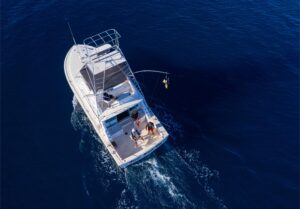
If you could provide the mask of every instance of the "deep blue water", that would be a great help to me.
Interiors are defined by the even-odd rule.
[[[1,174],[1,208],[9,209],[142,208],[171,208],[294,209],[299,207],[299,53],[300,2],[296,0],[282,1],[278,0],[196,1],[69,1],[48,0],[38,1],[27,0],[11,1],[3,0],[1,7]],[[118,169],[102,146],[82,111],[73,99],[72,93],[64,77],[63,64],[64,58],[72,43],[65,19],[70,20],[77,41],[81,42],[84,38],[109,28],[116,28],[121,34],[121,46],[133,70],[148,69],[160,69],[171,73],[171,90],[165,91],[160,83],[162,78],[156,75],[137,75],[149,103],[154,111],[165,124],[172,137],[167,143],[145,160],[124,170]]]

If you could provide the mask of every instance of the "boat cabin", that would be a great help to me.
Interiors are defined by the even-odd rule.
[[[103,112],[107,109],[113,107],[123,104],[127,102],[133,98],[129,97],[135,94],[135,89],[132,85],[131,81],[125,73],[126,71],[130,70],[127,62],[126,61],[117,49],[113,50],[109,47],[110,51],[104,50],[106,53],[101,52],[103,50],[98,50],[99,53],[96,55],[97,60],[93,60],[92,64],[86,64],[81,68],[80,73],[89,89],[96,97],[97,107]]]

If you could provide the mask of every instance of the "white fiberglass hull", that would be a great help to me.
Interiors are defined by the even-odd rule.
[[[70,86],[77,100],[90,121],[99,137],[99,139],[107,149],[118,166],[124,168],[127,166],[140,160],[151,153],[166,141],[169,135],[161,124],[159,130],[160,135],[148,145],[144,147],[139,151],[125,158],[120,157],[116,149],[112,144],[109,137],[106,132],[103,123],[96,114],[86,96],[82,93],[82,89],[80,89],[80,85],[77,74],[78,70],[82,67],[83,63],[81,63],[78,51],[78,47],[81,45],[76,45],[71,48],[67,54],[64,63],[64,67],[65,75]],[[149,119],[155,123],[153,124],[160,124],[160,123],[156,116],[152,115]],[[134,104],[134,101],[130,103]]]

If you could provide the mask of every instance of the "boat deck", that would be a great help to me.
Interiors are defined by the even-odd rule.
[[[142,148],[138,146],[136,147],[134,142],[131,138],[130,135],[131,131],[134,126],[133,123],[128,123],[123,126],[122,125],[123,132],[124,133],[118,136],[113,139],[117,146],[115,148],[117,152],[122,159],[124,159],[136,153],[142,149]]]
[[[135,127],[132,119],[130,118],[129,118],[124,120],[121,124],[123,132],[123,134],[113,138],[113,140],[116,144],[115,148],[119,156],[123,159],[135,154],[136,153],[150,145],[157,139],[155,138],[159,138],[159,135],[155,136],[152,136],[148,135],[148,131],[146,129],[146,125],[147,121],[146,120],[140,124],[140,126],[139,130],[143,139],[138,140],[137,145],[136,147],[134,140],[131,137],[131,130]]]
[[[139,86],[124,56],[115,41],[112,46],[114,51],[102,52],[104,45],[95,47],[86,45],[74,45],[67,54],[64,64],[65,74],[68,82],[76,98],[91,122],[100,139],[115,161],[117,165],[123,168],[131,164],[136,162],[152,152],[167,140],[168,136],[167,132],[155,115],[149,110]],[[143,111],[138,116],[145,117],[138,129],[135,125],[130,113],[136,106]],[[145,126],[149,121],[152,121],[157,131],[157,136],[149,136]],[[137,145],[131,137],[131,131],[134,127],[139,130],[143,140],[138,140]],[[103,96],[105,92],[115,98],[108,101],[103,101]],[[94,56],[93,52],[100,59],[96,61],[93,56],[90,64],[90,56],[88,60],[87,55]],[[118,66],[125,62],[124,67]],[[106,65],[102,65],[105,60]],[[107,78],[112,78],[108,82]],[[91,83],[89,79],[93,79]]]

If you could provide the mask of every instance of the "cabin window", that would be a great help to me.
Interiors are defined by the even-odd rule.
[[[128,111],[124,111],[126,112],[123,112],[120,114],[115,117],[117,117],[117,121],[119,122],[128,117],[129,116],[129,112]]]
[[[109,128],[117,124],[117,122],[118,122],[116,117],[115,117],[108,119],[105,123],[107,128]]]

